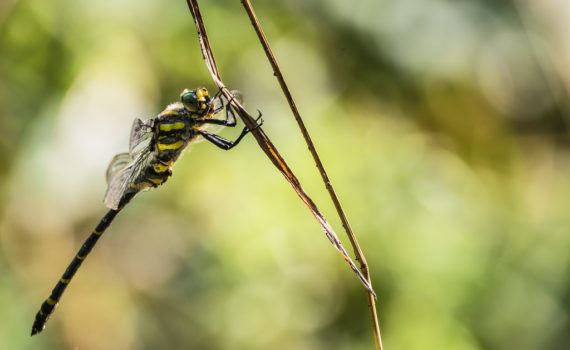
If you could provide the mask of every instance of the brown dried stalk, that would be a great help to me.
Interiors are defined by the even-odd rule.
[[[223,83],[216,65],[215,61],[200,11],[197,0],[186,0],[194,20],[203,56],[212,78],[227,99],[231,101],[232,106],[248,128],[253,129],[252,133],[261,148],[276,167],[284,176],[301,199],[307,206],[322,227],[327,237],[357,275],[368,292],[369,304],[373,319],[375,334],[376,346],[377,350],[382,348],[374,300],[375,294],[371,286],[368,268],[363,254],[360,249],[336,195],[321,163],[300,117],[274,58],[270,53],[269,47],[257,22],[252,19],[257,33],[263,37],[264,46],[269,57],[275,72],[293,109],[296,118],[307,141],[328,189],[347,232],[361,266],[362,272],[358,269],[342,245],[336,234],[313,201],[301,186],[299,181],[268,137],[261,128],[256,128],[256,123],[239,102],[232,98],[231,93]],[[251,18],[256,18],[248,2],[242,2]]]
[[[359,261],[361,270],[368,282],[371,284],[369,269],[364,255],[353,232],[339,200],[310,137],[283,76],[265,35],[257,18],[249,0],[241,0],[244,7],[258,36],[259,40],[274,71],[274,75],[278,80],[284,94],[315,162],[327,190],[335,207],[347,235],[353,248],[357,260]],[[369,289],[367,296],[372,322],[376,345],[376,349],[382,349],[382,345],[375,303],[375,296]]]

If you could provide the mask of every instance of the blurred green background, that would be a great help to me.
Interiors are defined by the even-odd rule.
[[[114,154],[127,150],[130,126],[134,117],[154,117],[184,89],[202,86],[215,90],[204,65],[187,5],[183,0],[139,1],[3,0],[0,5],[0,349],[370,349],[374,346],[363,288],[327,240],[309,212],[250,137],[229,153],[202,142],[177,162],[173,177],[161,188],[139,195],[117,218],[74,279],[42,335],[29,338],[35,312],[86,237],[104,214],[105,168]],[[566,0],[470,1],[423,0],[299,1],[254,1],[254,6],[365,253],[373,275],[384,344],[387,349],[568,349],[570,342],[570,102],[570,5]],[[266,131],[344,241],[348,245],[319,176],[242,7],[237,1],[202,1],[202,11],[224,81],[232,89],[242,90],[249,111],[263,110]],[[229,129],[220,134],[233,139],[240,131]]]

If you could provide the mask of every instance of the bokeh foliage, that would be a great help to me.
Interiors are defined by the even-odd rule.
[[[250,139],[227,154],[203,142],[177,162],[173,177],[161,188],[138,196],[115,221],[81,269],[41,336],[28,337],[34,314],[84,239],[103,215],[104,171],[113,154],[126,150],[130,125],[134,117],[153,117],[185,88],[213,87],[202,60],[192,22],[184,1],[131,1],[11,0],[0,3],[0,302],[0,349],[371,349],[373,344],[363,289],[329,243],[295,194]],[[376,291],[384,343],[387,349],[564,349],[570,342],[570,163],[569,159],[570,13],[567,1],[454,1],[438,0],[300,1],[254,1],[259,17],[367,257]],[[342,231],[314,166],[239,1],[204,1],[201,8],[225,83],[243,92],[249,111],[264,111],[265,129],[341,236]],[[236,130],[224,130],[222,135],[232,138]]]

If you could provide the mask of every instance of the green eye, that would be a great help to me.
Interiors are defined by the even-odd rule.
[[[198,110],[199,106],[199,102],[195,92],[193,91],[189,91],[191,92],[186,92],[181,95],[181,102],[189,109],[194,111]]]

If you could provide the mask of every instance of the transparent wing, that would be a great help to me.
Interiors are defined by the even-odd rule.
[[[147,148],[149,143],[152,136],[153,119],[150,119],[143,121],[139,118],[136,118],[133,123],[131,131],[129,147],[129,153],[132,159],[134,159],[142,152]]]
[[[119,204],[124,195],[129,192],[139,192],[142,188],[135,186],[131,186],[149,163],[151,154],[150,143],[152,135],[153,118],[143,121],[139,118],[135,118],[131,131],[129,146],[129,152],[117,154],[111,161],[106,172],[106,178],[108,186],[104,201],[105,205],[112,209],[118,209]]]
[[[104,201],[105,205],[112,209],[118,209],[120,202],[124,195],[130,192],[138,192],[146,188],[135,185],[137,179],[145,168],[150,165],[151,151],[148,147],[140,152],[135,160],[130,162],[124,167],[121,168],[113,173],[111,169],[116,168],[125,161],[127,155],[131,160],[133,159],[126,153],[119,154],[114,157],[107,172],[108,178],[108,186]],[[115,167],[114,162],[118,165]]]
[[[108,185],[114,176],[121,170],[127,167],[133,160],[129,153],[121,153],[114,156],[107,168],[106,173],[106,181]]]
[[[232,90],[229,92],[233,95],[234,99],[238,101],[241,105],[245,107],[243,99],[243,94],[238,90]]]

